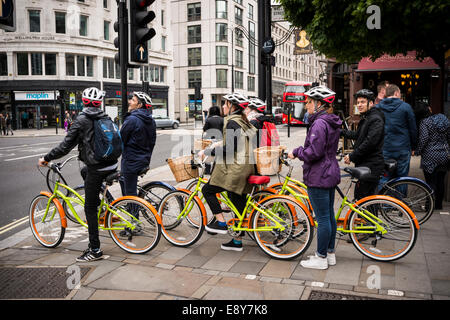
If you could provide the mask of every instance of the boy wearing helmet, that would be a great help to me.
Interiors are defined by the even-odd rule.
[[[335,92],[324,86],[316,86],[305,93],[306,98],[306,108],[309,115],[308,120],[310,127],[304,145],[293,150],[288,155],[290,159],[299,158],[303,163],[303,179],[308,188],[308,195],[318,223],[316,254],[309,259],[301,261],[301,265],[306,268],[321,269],[327,269],[329,265],[336,265],[335,253],[336,221],[334,214],[334,200],[335,188],[340,182],[340,171],[338,162],[336,158],[342,121],[335,114],[327,112],[335,98]]]
[[[74,147],[78,145],[79,157],[87,166],[85,181],[85,213],[88,225],[89,241],[88,249],[84,251],[82,255],[75,260],[82,263],[102,259],[102,252],[100,249],[100,244],[98,228],[97,208],[100,203],[99,195],[103,180],[109,175],[116,171],[118,165],[117,160],[107,161],[99,161],[94,158],[93,140],[94,136],[94,120],[108,116],[102,111],[101,107],[105,92],[93,87],[84,90],[82,97],[84,108],[70,127],[63,141],[37,162],[41,166],[45,166],[49,161],[60,158],[68,154]]]
[[[367,196],[375,194],[379,179],[384,169],[384,160],[382,151],[384,139],[384,116],[382,111],[374,107],[375,96],[373,92],[363,88],[354,95],[357,100],[357,107],[361,115],[361,119],[356,131],[347,130],[343,129],[341,135],[355,141],[353,152],[345,156],[344,160],[346,164],[354,163],[356,167],[360,166],[369,167],[371,170],[371,177],[365,180],[361,180],[355,185],[354,196],[357,200]]]
[[[133,92],[128,102],[128,113],[125,115],[123,124],[120,131],[124,148],[121,163],[121,174],[120,183],[123,196],[128,195],[137,196],[137,188],[138,174],[143,170],[150,165],[150,161],[156,140],[156,124],[149,111],[151,107],[151,98],[145,92]]]

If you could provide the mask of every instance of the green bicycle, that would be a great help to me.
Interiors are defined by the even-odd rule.
[[[351,187],[351,183],[345,195],[337,185],[336,190],[343,200],[335,216],[338,225],[337,232],[341,234],[348,234],[355,248],[364,255],[374,260],[383,261],[392,261],[402,258],[412,250],[416,242],[419,226],[417,219],[409,207],[401,201],[393,197],[384,195],[374,195],[366,197],[355,202],[350,202],[347,197]],[[266,191],[279,194],[288,195],[303,203],[308,208],[309,214],[314,215],[308,197],[305,184],[291,177],[293,166],[284,154],[281,159],[282,163],[290,168],[284,182],[270,186]],[[347,167],[343,170],[352,176],[352,183],[356,183],[359,179],[363,179],[370,173],[370,169],[361,167]],[[347,213],[341,219],[341,213],[348,207]],[[312,224],[317,227],[317,221]]]
[[[259,186],[267,184],[271,179],[266,176],[250,176],[248,182],[253,185],[253,192],[247,196],[247,201],[243,213],[239,212],[229,198],[226,192],[220,193],[219,201],[227,205],[236,217],[228,220],[228,231],[231,236],[237,236],[243,231],[252,234],[259,247],[269,256],[279,259],[292,259],[304,253],[313,239],[313,220],[305,206],[294,198],[281,195],[268,195],[264,193],[258,193]],[[162,233],[167,240],[175,246],[186,247],[196,243],[201,237],[207,223],[207,218],[204,204],[197,195],[201,190],[202,180],[200,176],[194,190],[179,189],[166,194],[161,201],[158,213],[161,219]],[[204,161],[194,164],[200,167],[204,167]]]
[[[108,187],[119,178],[119,172],[115,172],[104,179],[106,184],[98,211],[99,229],[108,231],[113,241],[121,248],[130,253],[145,253],[153,249],[159,243],[161,232],[161,221],[154,207],[142,198],[131,196],[120,197],[109,203],[106,195]],[[70,210],[77,223],[87,228],[87,222],[76,212],[84,210],[85,199],[73,189],[56,179],[53,192],[43,191],[31,201],[29,212],[29,221],[32,232],[37,241],[46,248],[56,248],[64,239],[67,223],[65,210]],[[49,163],[48,168],[60,175],[60,168],[57,164]],[[67,205],[64,209],[61,201]],[[60,189],[70,192],[65,194]]]

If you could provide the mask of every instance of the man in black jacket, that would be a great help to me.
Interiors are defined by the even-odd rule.
[[[137,188],[138,174],[149,166],[156,139],[156,125],[154,120],[148,110],[151,106],[151,99],[145,92],[134,92],[128,102],[128,112],[124,119],[124,122],[121,128],[121,135],[124,147],[121,163],[121,175],[120,182],[123,195],[137,196]]]
[[[99,195],[103,180],[117,169],[118,165],[117,160],[109,161],[97,161],[94,157],[94,120],[108,116],[102,111],[101,106],[105,92],[93,87],[84,90],[82,100],[85,107],[73,123],[63,141],[58,146],[54,148],[42,158],[40,158],[38,164],[44,167],[49,161],[60,158],[68,154],[74,147],[78,145],[79,157],[87,166],[87,174],[85,178],[85,213],[88,225],[89,241],[88,249],[84,251],[82,255],[75,260],[81,262],[87,262],[102,259],[102,253],[100,249],[100,244],[98,228],[97,208],[100,203]]]
[[[358,109],[361,115],[361,119],[358,125],[357,131],[342,130],[341,135],[347,138],[355,140],[354,148],[353,152],[345,156],[344,160],[346,164],[355,163],[355,166],[362,166],[371,168],[371,176],[366,180],[361,180],[356,184],[354,194],[355,199],[360,199],[366,196],[375,194],[379,179],[384,169],[384,160],[382,150],[384,139],[384,114],[377,108],[373,108],[375,97],[373,92],[366,89],[362,89],[355,94]]]

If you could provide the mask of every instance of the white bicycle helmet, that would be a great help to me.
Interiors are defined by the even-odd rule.
[[[260,99],[258,98],[251,98],[249,103],[248,106],[249,107],[253,109],[255,109],[259,112],[263,113],[265,111],[266,107],[266,103]]]
[[[147,109],[151,107],[152,105],[152,101],[150,97],[147,93],[143,92],[133,92],[133,95],[135,95]]]
[[[319,100],[324,101],[331,104],[334,101],[336,93],[328,88],[324,86],[316,86],[304,93],[304,95],[311,98],[315,100]]]
[[[233,93],[231,94],[230,94],[223,96],[223,99],[230,101],[231,103],[239,105],[240,107],[244,109],[248,106],[249,102],[250,101],[241,94],[237,93]]]
[[[105,95],[105,91],[102,91],[95,87],[89,87],[84,90],[82,95],[82,99],[86,99],[90,101],[103,101],[103,99]]]

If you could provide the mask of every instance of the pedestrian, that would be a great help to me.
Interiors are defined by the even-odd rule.
[[[398,86],[394,84],[390,84],[386,89],[386,98],[381,101],[377,106],[384,113],[385,121],[385,125],[384,129],[385,133],[383,148],[383,156],[385,161],[391,159],[397,161],[397,170],[394,177],[401,177],[408,176],[410,165],[410,159],[413,152],[417,145],[417,131],[416,122],[412,107],[407,103],[401,100],[401,92]],[[383,176],[380,180],[380,187],[392,177],[388,176]]]
[[[93,87],[83,90],[82,99],[84,105],[84,109],[73,124],[62,142],[43,157],[39,159],[38,164],[43,167],[51,160],[58,159],[68,154],[74,147],[78,145],[79,157],[87,166],[87,172],[85,180],[85,203],[84,208],[87,221],[89,238],[88,249],[84,251],[82,255],[75,260],[79,262],[87,262],[101,259],[103,254],[100,248],[100,243],[98,225],[97,207],[100,203],[99,194],[101,190],[103,180],[109,175],[115,172],[118,166],[117,160],[103,161],[99,161],[94,158],[94,120],[108,117],[102,110],[101,107],[105,92]]]
[[[3,134],[3,135],[7,135],[6,132],[7,125],[6,124],[6,119],[3,113],[0,113],[0,120],[1,130]]]
[[[6,115],[5,121],[6,123],[6,134],[7,136],[10,131],[12,136],[13,135],[14,135],[11,125],[12,125],[12,121],[11,116],[8,112]]]
[[[223,209],[218,201],[216,194],[227,190],[228,196],[239,212],[243,213],[246,203],[246,195],[252,191],[252,185],[248,183],[248,177],[256,172],[254,166],[251,160],[251,154],[253,151],[252,144],[254,147],[257,132],[256,128],[249,122],[243,111],[247,106],[249,101],[239,93],[233,93],[224,96],[223,113],[226,116],[224,122],[223,141],[212,145],[198,153],[199,157],[214,155],[216,159],[213,171],[209,180],[202,189],[202,193],[215,218],[205,228],[208,232],[213,233],[228,234],[228,229],[227,224],[222,213]],[[221,249],[225,250],[242,251],[243,249],[241,237],[242,233],[229,242],[221,245]]]
[[[209,110],[208,112],[208,116],[203,127],[203,131],[204,133],[203,137],[206,139],[214,139],[221,140],[222,138],[222,134],[224,122],[224,118],[221,116],[220,109],[218,106],[212,106]]]
[[[279,145],[279,135],[276,127],[274,123],[275,122],[274,118],[272,114],[269,115],[263,114],[266,109],[266,103],[258,98],[252,98],[249,102],[248,107],[244,111],[250,123],[258,130],[257,141],[257,147],[266,146]]]
[[[336,114],[326,112],[335,98],[336,93],[324,86],[315,86],[305,93],[306,99],[306,107],[309,114],[308,120],[310,127],[304,145],[297,148],[288,153],[288,157],[292,159],[297,158],[303,162],[303,178],[307,188],[308,196],[312,206],[318,223],[317,236],[317,249],[315,255],[306,260],[301,261],[301,265],[306,268],[319,269],[327,269],[329,265],[336,265],[335,247],[336,231],[336,220],[334,214],[334,202],[335,188],[340,182],[340,171],[338,162],[336,158],[342,122]]]
[[[65,114],[64,124],[65,132],[67,133],[71,123],[71,120],[70,115],[68,111],[66,111]]]
[[[431,108],[425,105],[423,109],[424,118],[420,123],[419,127],[418,144],[416,151],[416,155],[421,155],[421,165],[426,181],[434,191],[435,195],[435,209],[441,210],[444,196],[445,184],[445,177],[450,165],[450,122],[446,116],[440,113],[432,115]]]
[[[123,124],[120,131],[124,148],[122,155],[120,184],[123,195],[137,196],[137,188],[138,174],[143,170],[149,166],[156,139],[156,124],[149,111],[152,103],[151,98],[145,92],[133,92],[128,102],[128,113],[125,115]]]
[[[343,129],[341,135],[349,139],[355,140],[352,152],[344,157],[344,162],[347,164],[354,163],[356,167],[366,167],[370,168],[371,172],[370,176],[366,179],[358,181],[355,186],[354,195],[355,199],[358,200],[367,196],[375,194],[380,177],[384,169],[384,160],[382,151],[384,139],[384,113],[379,109],[374,107],[374,103],[375,97],[373,92],[367,89],[363,89],[354,94],[357,101],[357,105],[361,118],[356,131]]]
[[[376,105],[380,103],[386,96],[386,89],[389,84],[389,82],[387,81],[383,81],[379,83],[377,87],[377,96],[374,103]]]

